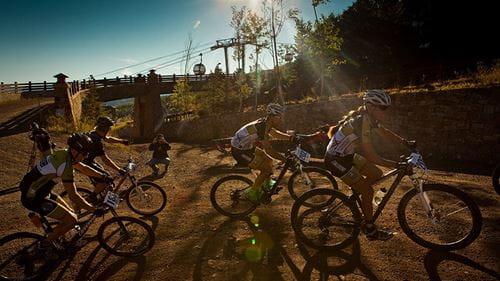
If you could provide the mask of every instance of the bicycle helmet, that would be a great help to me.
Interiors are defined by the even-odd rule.
[[[374,90],[367,90],[363,98],[363,101],[370,104],[380,106],[390,106],[391,104],[391,99],[389,95],[387,94],[382,90],[376,89],[372,89]]]
[[[266,111],[268,115],[281,115],[283,114],[285,110],[283,106],[279,104],[275,103],[271,103],[267,105]]]
[[[81,153],[87,152],[91,152],[92,141],[87,135],[78,133],[74,133],[72,134],[71,134],[67,141],[68,147],[72,148]]]
[[[102,116],[98,118],[96,122],[96,127],[103,128],[108,128],[114,125],[115,124],[113,120],[109,117],[105,116]]]

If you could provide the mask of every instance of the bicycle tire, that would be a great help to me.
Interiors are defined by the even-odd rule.
[[[243,176],[237,175],[232,175],[221,178],[211,187],[210,198],[213,207],[221,214],[230,217],[235,218],[245,216],[249,214],[255,210],[258,204],[254,204],[250,202],[244,198],[244,191],[251,186],[253,182],[249,179]],[[225,207],[222,201],[222,198],[218,200],[217,197],[217,191],[219,191],[221,187],[230,182],[230,180],[234,182],[233,186],[237,184],[239,188],[235,190],[233,189],[229,190],[229,194],[223,196],[228,196],[231,203],[229,207]],[[242,202],[247,206],[244,206],[242,211],[236,211],[232,212],[230,209],[236,204],[237,205]],[[226,191],[222,191],[225,193]]]
[[[414,197],[421,201],[418,197],[419,193],[417,189],[412,189],[404,194],[398,206],[397,212],[400,225],[402,229],[408,237],[416,243],[426,248],[441,251],[447,251],[456,250],[464,248],[473,242],[480,234],[482,223],[482,216],[479,208],[473,200],[467,194],[462,191],[447,185],[441,184],[424,184],[423,189],[431,201],[431,203],[436,210],[444,210],[444,208],[436,208],[438,203],[447,202],[449,205],[450,200],[442,200],[445,194],[455,199],[451,203],[459,202],[461,208],[456,211],[451,211],[448,215],[444,216],[437,215],[439,220],[458,213],[459,211],[467,209],[469,211],[471,222],[470,231],[463,219],[467,219],[464,212],[460,212],[460,216],[456,216],[456,222],[449,218],[450,223],[446,224],[440,221],[441,228],[451,225],[452,229],[445,229],[444,233],[435,235],[432,226],[439,228],[437,223],[433,222],[433,225],[426,223],[410,223],[406,211],[409,210],[413,212],[424,212],[420,215],[413,216],[409,219],[416,222],[419,219],[430,222],[428,214],[424,209],[421,203],[414,206],[408,206]],[[441,243],[437,243],[433,241],[428,241],[432,238],[440,239],[446,239],[454,234],[462,233],[467,231],[464,236],[456,241]],[[417,233],[418,230],[423,230],[422,234]],[[420,237],[425,235],[429,235],[433,237]],[[415,224],[415,230],[411,227]],[[458,204],[450,204],[453,206]],[[436,199],[441,198],[441,200]]]
[[[500,164],[499,162],[493,171],[492,176],[492,184],[497,194],[500,195]]]
[[[312,248],[319,250],[337,250],[342,249],[352,244],[357,238],[360,232],[361,218],[360,212],[355,204],[347,196],[340,192],[332,189],[321,188],[311,190],[305,193],[293,204],[291,212],[291,224],[298,241]],[[345,234],[345,238],[327,245],[320,241],[325,238],[316,239],[317,233],[324,237],[325,231],[330,236],[330,229],[323,230],[320,225],[322,223],[332,224],[327,227],[334,226],[335,231],[331,233]],[[325,201],[321,204],[308,208],[303,203],[315,196],[329,196],[330,200]],[[319,219],[312,219],[313,223],[309,230],[306,229],[305,216],[315,212],[319,215]],[[346,207],[341,214],[339,210],[337,217],[339,224],[334,224],[334,218],[325,216],[334,215],[342,206]],[[304,209],[303,213],[298,213]],[[335,206],[338,208],[331,208]],[[343,230],[350,230],[348,232]]]
[[[39,277],[45,273],[43,269],[45,268],[46,264],[45,256],[41,255],[40,251],[36,249],[39,242],[45,239],[44,236],[35,233],[25,232],[18,232],[6,236],[0,239],[0,280],[10,281],[11,280],[38,280]],[[33,270],[35,261],[39,261],[41,265],[38,269],[24,276],[12,276],[18,267],[20,270],[23,265],[19,263],[29,263],[29,267]],[[20,249],[19,248],[19,244],[24,244],[22,240],[28,244]],[[37,258],[36,255],[40,255]]]
[[[149,251],[153,247],[155,240],[155,235],[153,229],[145,222],[136,218],[124,216],[118,216],[105,221],[99,228],[97,235],[100,246],[113,255],[124,257],[135,257],[143,254]],[[124,245],[130,247],[130,239],[142,240],[138,247],[132,246],[132,250],[126,251],[121,251],[116,247]],[[142,233],[138,233],[138,231],[130,228],[133,224],[143,230]],[[113,238],[118,240],[118,246],[109,244],[114,242],[109,240]],[[127,235],[132,237],[125,237],[128,239],[123,239],[124,235],[122,232],[125,227]],[[113,228],[114,224],[118,227]]]
[[[163,210],[166,206],[167,202],[167,195],[163,188],[157,184],[152,182],[146,181],[140,181],[135,186],[133,185],[127,190],[126,195],[126,201],[129,208],[134,212],[141,215],[146,216],[152,216],[157,214]],[[140,196],[134,196],[134,192],[137,188],[141,188],[140,190],[141,194],[137,194]],[[144,204],[145,202],[150,209],[141,209],[141,204]],[[138,205],[135,202],[135,198],[139,199]],[[148,188],[144,188],[145,184],[149,186]],[[153,201],[158,204],[151,205]],[[149,194],[154,191],[153,195]]]
[[[318,173],[323,180],[318,181],[318,177],[316,180],[312,180],[312,186],[305,186],[304,190],[301,188],[299,193],[298,183],[301,175],[300,171],[295,171],[290,177],[288,181],[288,189],[291,196],[296,202],[301,195],[302,195],[306,192],[313,189],[320,188],[331,188],[338,191],[338,185],[334,177],[328,171],[321,168],[315,167],[303,167],[302,171],[310,176],[310,178],[314,178],[311,175],[314,173]],[[307,202],[303,202],[303,205],[310,207],[314,205]]]

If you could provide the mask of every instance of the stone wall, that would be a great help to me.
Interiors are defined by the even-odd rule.
[[[406,138],[417,140],[420,149],[425,156],[437,159],[467,161],[484,163],[489,165],[500,161],[500,86],[490,88],[468,89],[434,92],[396,94],[392,96],[394,106],[387,111],[388,119],[385,126]],[[194,143],[209,143],[212,139],[229,137],[244,124],[264,115],[264,112],[248,112],[216,116],[212,116],[201,119],[187,120],[166,124],[162,130],[170,140]],[[354,96],[349,96],[333,101],[294,105],[287,105],[285,120],[287,129],[292,129],[302,133],[311,133],[312,129],[327,123],[334,124],[346,113],[362,104],[361,98]],[[393,158],[400,154],[402,147],[388,147],[383,140],[376,140],[377,150]]]

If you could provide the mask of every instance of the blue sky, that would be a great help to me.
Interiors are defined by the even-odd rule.
[[[142,1],[116,0],[59,1],[51,0],[0,0],[0,81],[5,83],[34,81],[32,82],[54,81],[53,75],[62,72],[69,76],[69,80],[83,79],[92,74],[97,78],[103,78],[99,74],[151,59],[175,53],[185,49],[188,33],[192,36],[194,47],[209,48],[218,39],[233,37],[233,30],[229,25],[232,5],[259,9],[261,0],[181,0],[177,1],[157,0]],[[179,57],[179,54],[105,75],[107,77],[113,77],[133,74]],[[302,11],[302,18],[309,20],[315,19],[310,0],[283,0],[288,8],[296,7]],[[318,8],[319,14],[339,13],[351,5],[353,0],[335,0]],[[204,54],[203,61],[209,71],[214,69],[218,62],[224,63],[223,48]],[[292,22],[288,20],[278,38],[278,42],[292,43],[295,30]],[[164,74],[181,73],[181,63],[158,69],[158,73]],[[268,55],[261,61],[263,68],[272,68],[272,61]],[[199,62],[198,51],[189,65]],[[237,66],[235,61],[230,60],[230,72]]]

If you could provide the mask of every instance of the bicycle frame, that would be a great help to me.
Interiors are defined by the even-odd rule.
[[[423,200],[422,200],[424,208],[428,211],[431,211],[432,208],[428,198],[422,189],[422,182],[420,182],[414,177],[413,168],[410,164],[404,168],[394,169],[386,173],[381,177],[371,184],[373,185],[381,182],[392,176],[397,175],[391,186],[382,200],[378,205],[373,214],[373,221],[377,220],[387,203],[390,199],[404,176],[407,175],[411,178],[411,180],[415,187],[419,189],[419,193]],[[353,196],[359,207],[361,210],[361,202],[358,195],[358,192],[352,189],[353,191]]]
[[[287,155],[286,160],[282,169],[281,170],[279,175],[275,182],[271,188],[269,193],[272,195],[278,194],[281,189],[278,186],[285,174],[293,164],[298,163],[298,168],[301,172],[303,166],[301,162],[296,160],[296,156],[293,155],[290,150],[287,153]]]

